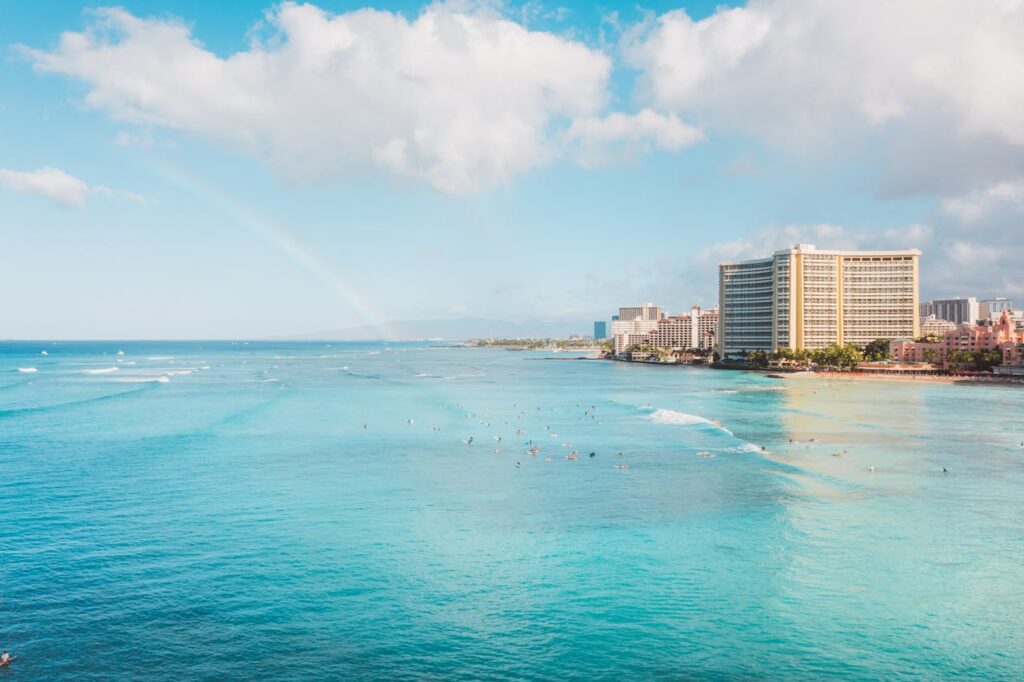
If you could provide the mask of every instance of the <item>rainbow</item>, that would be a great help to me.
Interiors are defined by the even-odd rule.
[[[211,204],[231,218],[233,222],[265,240],[277,250],[338,295],[361,319],[364,324],[377,328],[384,339],[396,338],[386,320],[377,313],[380,308],[370,301],[367,295],[353,285],[284,225],[268,219],[221,190],[201,181],[182,169],[159,164],[155,167],[158,172],[171,182]]]

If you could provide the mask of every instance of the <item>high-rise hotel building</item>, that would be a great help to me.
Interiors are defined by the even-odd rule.
[[[903,338],[919,336],[919,251],[819,251],[809,243],[774,252],[770,258],[720,264],[718,346],[721,357],[734,357],[745,351],[820,348],[833,344],[852,343],[862,345],[878,338]]]

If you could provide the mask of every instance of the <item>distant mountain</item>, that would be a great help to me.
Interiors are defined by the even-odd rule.
[[[533,319],[520,322],[480,318],[459,318],[397,321],[384,324],[353,327],[276,337],[272,340],[412,340],[429,339],[462,340],[491,337],[504,338],[558,338],[573,335],[591,335],[593,330],[593,321],[573,320],[539,320]]]

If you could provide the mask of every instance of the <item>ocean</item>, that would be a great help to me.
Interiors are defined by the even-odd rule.
[[[625,679],[1020,679],[1024,658],[1024,393],[1019,387],[799,379],[686,367],[657,367],[576,359],[576,355],[435,346],[427,343],[21,342],[0,344],[0,645],[17,656],[0,680]]]

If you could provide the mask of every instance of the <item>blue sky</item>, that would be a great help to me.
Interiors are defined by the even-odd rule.
[[[464,317],[565,320],[567,333],[624,305],[652,299],[671,311],[715,303],[717,261],[754,256],[799,240],[825,247],[918,247],[924,251],[923,295],[1024,296],[1018,271],[1024,252],[1024,125],[1021,121],[1024,10],[993,1],[964,16],[957,2],[935,2],[926,14],[914,2],[825,7],[807,0],[768,0],[731,8],[707,2],[626,4],[375,3],[321,2],[308,7],[255,2],[125,2],[113,13],[71,2],[5,3],[0,9],[0,275],[0,338],[255,338],[413,319]]]

